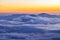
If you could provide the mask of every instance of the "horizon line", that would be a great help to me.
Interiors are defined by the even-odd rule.
[[[60,15],[60,13],[49,13],[45,12],[33,13],[17,13],[19,12],[13,13],[8,13],[0,12],[0,15],[4,15],[13,14],[53,14]]]

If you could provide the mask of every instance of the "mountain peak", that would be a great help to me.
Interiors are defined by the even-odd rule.
[[[51,15],[46,13],[40,13],[42,14],[38,14],[41,15]]]

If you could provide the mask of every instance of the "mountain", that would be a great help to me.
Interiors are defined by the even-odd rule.
[[[52,14],[43,13],[38,15],[42,17],[54,18],[60,18],[60,15],[56,15]]]

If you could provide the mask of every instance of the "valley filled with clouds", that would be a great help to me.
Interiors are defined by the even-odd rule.
[[[16,39],[21,40],[60,40],[60,15],[56,15],[52,14],[53,15],[49,14],[41,13],[43,14],[19,14],[5,15],[6,16],[2,15],[0,17],[0,39],[13,40],[18,40]]]

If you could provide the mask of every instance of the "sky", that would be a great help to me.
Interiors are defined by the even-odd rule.
[[[0,0],[0,13],[44,13],[42,12],[49,13],[60,13],[60,0]]]

